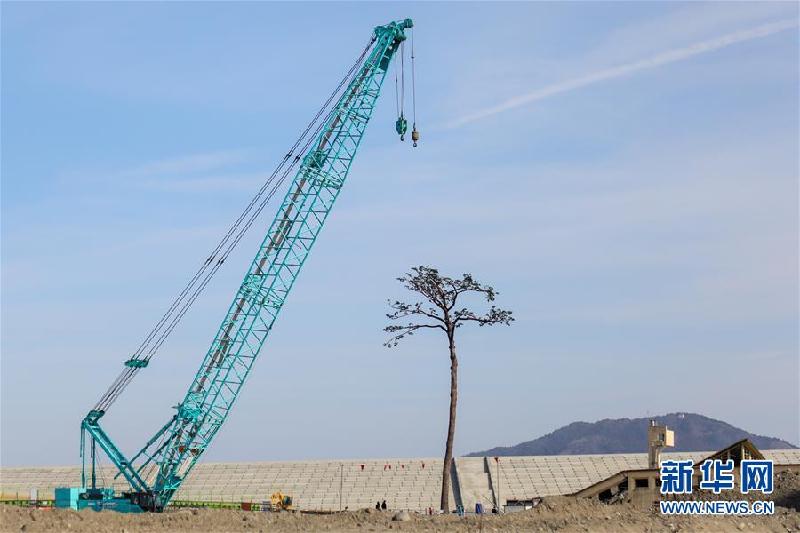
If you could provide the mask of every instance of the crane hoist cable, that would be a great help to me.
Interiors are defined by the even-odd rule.
[[[400,54],[401,76],[401,116],[404,116],[405,94],[405,41],[400,46]]]
[[[290,173],[295,169],[301,158],[299,154],[304,154],[308,149],[335,110],[331,105],[343,88],[347,87],[372,47],[375,40],[373,36],[342,79],[271,174],[256,193],[203,263],[142,342],[133,355],[126,363],[126,367],[97,403],[95,409],[106,411],[140,370],[145,367],[174,330],[219,269],[250,228]]]
[[[140,370],[152,358],[196,300],[227,258],[249,229],[286,178],[295,167],[299,159],[298,155],[283,172],[268,194],[261,199],[258,206],[250,215],[244,226],[240,228],[234,239],[216,262],[212,262],[211,270],[207,272],[200,283],[183,303],[181,309],[176,313],[156,341],[150,345],[149,350],[136,361],[143,361],[143,365],[128,365],[101,400],[96,404],[95,409],[106,411]],[[302,148],[301,153],[305,152],[321,129],[326,121],[321,121],[313,131],[313,135],[308,138]],[[332,111],[326,114],[325,120],[331,115]]]
[[[411,84],[412,88],[412,137],[413,147],[417,147],[420,136],[416,126],[416,102],[415,79],[415,60],[414,37],[414,31],[411,31],[411,74],[412,80]]]
[[[213,261],[219,252],[233,235],[249,213],[263,195],[280,171],[309,133],[341,89],[347,82],[370,48],[371,41],[337,87],[303,132],[300,137],[289,150],[277,167],[256,194],[203,264],[158,323],[135,353],[134,359],[144,352],[148,345],[194,284]],[[290,167],[296,166],[298,158],[291,162]],[[317,130],[321,127],[318,123]]]
[[[396,125],[396,131],[400,136],[400,140],[404,141],[407,130],[407,120],[404,113],[405,101],[405,41],[400,44],[400,60],[395,69],[395,89],[396,111],[397,116]],[[411,53],[410,57],[411,61],[412,121],[412,136],[413,146],[417,147],[420,136],[416,126],[416,104],[415,71],[414,32],[411,30]]]
[[[399,68],[396,63],[394,71],[395,91],[396,117],[400,117],[400,108],[399,85]]]
[[[214,249],[170,307],[151,331],[134,354],[133,359],[137,358],[145,350],[152,339],[174,311],[194,284],[212,263],[216,256],[235,232],[250,211],[256,204],[280,171],[309,133],[341,89],[352,75],[358,65],[363,59],[370,47],[371,41],[354,64],[308,125],[301,135],[287,153],[247,206]],[[290,167],[296,165],[297,159],[290,163]]]
[[[403,41],[399,47],[400,62],[396,66],[395,77],[395,88],[396,98],[398,102],[398,117],[396,121],[396,131],[400,136],[400,140],[404,142],[405,134],[407,131],[407,121],[404,115],[405,95],[405,45]],[[399,72],[399,88],[398,85],[398,70]]]

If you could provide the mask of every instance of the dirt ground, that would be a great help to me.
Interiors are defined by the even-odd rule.
[[[776,476],[776,489],[769,499],[776,502],[775,514],[770,516],[705,517],[663,516],[654,511],[623,503],[606,504],[591,500],[562,497],[546,498],[532,510],[500,516],[491,515],[459,517],[452,515],[427,516],[411,514],[411,520],[403,522],[393,521],[394,512],[368,510],[322,515],[295,513],[268,513],[221,510],[174,510],[160,514],[133,515],[110,512],[29,509],[5,505],[0,510],[0,531],[92,532],[103,533],[164,532],[270,532],[327,531],[343,532],[400,531],[410,532],[437,531],[447,532],[506,531],[533,532],[540,531],[617,533],[622,532],[673,532],[677,531],[722,532],[754,531],[777,532],[800,532],[800,474],[782,474]]]

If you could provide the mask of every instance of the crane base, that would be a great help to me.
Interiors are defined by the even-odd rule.
[[[129,513],[140,513],[144,511],[142,507],[125,495],[119,496],[114,495],[113,489],[88,489],[83,487],[71,488],[62,488],[55,488],[55,507],[60,508],[70,508],[75,510],[90,509],[97,511],[108,510]]]

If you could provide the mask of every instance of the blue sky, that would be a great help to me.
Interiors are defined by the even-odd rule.
[[[436,456],[442,453],[447,420],[448,364],[443,338],[419,334],[392,351],[382,347],[386,298],[404,296],[394,278],[412,265],[429,264],[453,274],[468,271],[500,290],[499,304],[516,312],[511,328],[462,330],[457,454],[527,440],[574,421],[692,410],[756,432],[799,442],[798,291],[798,6],[793,3],[379,3],[203,3],[2,3],[2,464],[75,464],[79,421],[271,170],[362,48],[375,24],[411,16],[416,22],[418,121],[423,140],[416,151],[394,135],[394,89],[388,84],[343,192],[239,401],[205,460],[259,460],[340,457]],[[108,414],[105,427],[126,452],[137,450],[167,418],[184,393],[271,218],[274,206],[254,227],[160,354]]]

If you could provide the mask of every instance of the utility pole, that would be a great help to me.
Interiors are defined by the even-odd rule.
[[[339,498],[339,507],[340,513],[343,509],[342,506],[342,502],[343,480],[343,463],[340,463],[340,477]]]
[[[495,456],[494,458],[496,462],[496,470],[497,476],[496,474],[497,482],[497,499],[498,513],[502,513],[502,507],[500,489],[501,491],[500,484],[500,476],[499,461],[499,457]]]

